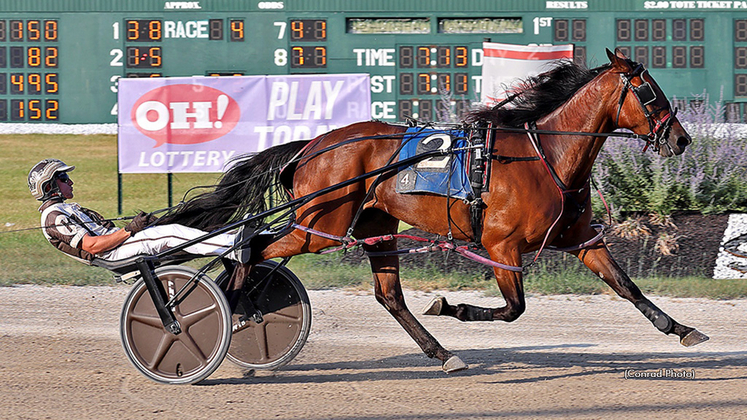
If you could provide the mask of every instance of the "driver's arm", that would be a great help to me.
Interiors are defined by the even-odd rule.
[[[131,236],[130,232],[124,229],[120,229],[113,233],[99,236],[94,236],[87,234],[83,237],[80,243],[81,249],[91,254],[95,255],[112,249],[118,246]]]

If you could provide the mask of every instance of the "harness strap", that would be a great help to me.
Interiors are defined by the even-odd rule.
[[[548,246],[547,248],[551,250],[556,251],[566,252],[578,250],[586,248],[598,242],[603,238],[605,233],[604,226],[600,224],[596,224],[591,226],[598,231],[597,235],[590,239],[586,241],[576,245],[568,247],[558,247]]]
[[[436,241],[425,238],[409,235],[397,234],[395,235],[388,235],[394,238],[399,238],[408,239],[420,242],[426,242],[430,244],[419,248],[415,248],[386,252],[365,252],[370,257],[418,253],[423,253],[436,250],[449,251],[454,251],[467,258],[482,264],[514,272],[521,272],[524,267],[517,266],[513,266],[493,261],[469,250],[466,245],[458,246],[450,241]]]
[[[583,189],[571,190],[562,182],[553,167],[548,161],[540,144],[539,136],[535,133],[527,131],[530,142],[534,148],[547,171],[551,176],[559,190],[561,203],[561,210],[555,220],[547,231],[542,243],[533,260],[533,263],[537,261],[542,251],[547,245],[550,234],[563,216],[565,209],[565,197],[567,193],[579,192]],[[528,130],[531,128],[536,130],[536,123],[532,122],[530,127],[530,123],[526,123],[525,126]]]
[[[619,125],[619,120],[622,108],[628,91],[628,83],[629,83],[624,77],[623,75],[623,81],[627,83],[624,83],[623,86],[622,90],[618,103],[618,108],[615,122],[615,126],[618,127]]]
[[[493,137],[490,128],[493,125],[490,123],[486,132],[486,137],[481,147],[475,149],[471,154],[469,174],[471,187],[474,193],[474,199],[469,202],[470,210],[470,222],[472,226],[473,236],[473,241],[477,246],[481,246],[481,242],[483,222],[483,213],[486,206],[482,199],[482,193],[487,190],[489,171],[491,141]],[[481,140],[479,134],[473,136],[478,142]],[[470,135],[474,134],[477,130],[472,130]]]
[[[568,188],[560,178],[555,170],[549,163],[543,148],[542,147],[539,136],[537,133],[531,131],[527,131],[527,134],[539,158],[555,183],[559,187],[562,192],[568,191]],[[536,130],[536,122],[525,123],[525,128],[528,130]]]

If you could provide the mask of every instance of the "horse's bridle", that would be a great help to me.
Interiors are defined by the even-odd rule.
[[[676,107],[673,111],[667,99],[667,108],[662,107],[656,108],[649,112],[648,106],[656,101],[657,97],[656,92],[650,83],[643,78],[648,72],[642,64],[638,64],[630,73],[620,73],[623,84],[623,86],[619,100],[616,121],[616,126],[619,126],[619,117],[628,91],[632,92],[640,106],[648,122],[650,131],[646,138],[647,143],[646,148],[653,145],[654,150],[658,152],[662,146],[666,145],[673,152],[667,140],[669,134],[678,110]],[[635,86],[630,82],[634,77],[639,77],[643,83],[639,86]],[[661,119],[655,116],[664,110],[666,113]]]

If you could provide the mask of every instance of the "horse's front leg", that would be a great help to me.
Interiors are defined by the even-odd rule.
[[[438,358],[442,363],[442,369],[449,373],[469,368],[462,360],[442,347],[438,341],[423,327],[406,306],[400,283],[399,272],[399,262],[397,256],[371,256],[370,259],[374,280],[375,296],[378,302],[382,304],[407,332],[429,358]],[[366,247],[367,251],[377,252],[396,249],[396,241],[388,241],[395,246],[387,246],[385,242],[379,246]]]
[[[709,337],[693,328],[682,325],[670,317],[646,298],[635,284],[613,259],[606,245],[601,241],[591,247],[572,252],[589,268],[609,285],[617,294],[633,303],[637,309],[643,313],[646,318],[650,320],[657,329],[668,335],[673,333],[679,336],[681,344],[688,347],[707,341]]]
[[[436,297],[424,308],[423,315],[442,315],[451,316],[463,321],[488,321],[499,320],[511,322],[517,319],[526,309],[522,273],[499,268],[494,268],[495,277],[500,290],[506,302],[506,306],[495,308],[485,308],[463,303],[452,305],[448,304],[444,297]],[[509,252],[495,246],[488,249],[491,259],[504,264],[517,267],[521,267],[521,256],[519,252]]]

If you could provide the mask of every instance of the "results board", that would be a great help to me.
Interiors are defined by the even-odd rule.
[[[728,118],[742,121],[747,100],[747,1],[683,1],[607,0],[558,1],[536,0],[425,0],[406,2],[399,0],[298,0],[270,1],[222,0],[180,1],[146,0],[26,0],[0,3],[0,122],[115,123],[118,82],[121,78],[150,77],[365,73],[371,74],[372,117],[387,121],[400,121],[409,116],[425,120],[444,121],[457,119],[481,94],[482,43],[487,37],[494,42],[521,44],[574,44],[574,59],[592,66],[605,63],[605,48],[619,48],[635,60],[646,64],[668,94],[675,96],[681,107],[706,92],[716,99],[723,94]]]

